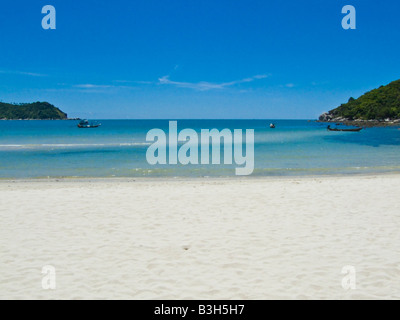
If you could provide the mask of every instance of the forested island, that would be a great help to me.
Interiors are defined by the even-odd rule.
[[[321,115],[319,120],[323,122],[348,122],[354,124],[368,124],[372,125],[387,124],[396,124],[400,123],[400,80],[396,80],[385,86],[382,86],[366,93],[357,99],[350,98],[347,103],[341,105],[335,109]]]
[[[50,103],[46,102],[23,103],[17,104],[6,103],[0,102],[0,120],[68,120],[67,114],[63,112]]]

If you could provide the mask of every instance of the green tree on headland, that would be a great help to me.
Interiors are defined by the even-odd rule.
[[[67,119],[67,114],[63,112],[57,108],[53,105],[47,102],[42,102],[13,104],[0,102],[0,119],[11,120],[20,120],[18,119],[27,120],[63,120]]]
[[[337,108],[330,111],[328,114],[331,118],[344,118],[348,120],[369,120],[400,119],[400,79],[385,86],[373,90],[366,93],[357,99],[350,98],[347,103],[343,104]]]

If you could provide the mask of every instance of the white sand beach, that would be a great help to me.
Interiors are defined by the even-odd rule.
[[[231,179],[142,180],[134,179],[4,181],[0,181],[0,299],[295,299],[400,299],[400,174],[373,176]],[[56,290],[42,289],[42,268],[47,265],[55,266],[56,274]],[[353,266],[356,271],[356,290],[342,288],[343,266]]]

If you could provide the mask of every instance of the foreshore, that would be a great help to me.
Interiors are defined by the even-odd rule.
[[[139,178],[121,179],[60,179],[0,180],[0,222],[3,227],[0,238],[0,299],[400,299],[400,232],[400,202],[397,197],[400,186],[400,174],[380,175],[270,178],[148,179]],[[56,290],[42,289],[43,266],[54,266],[56,273]],[[345,266],[352,266],[356,271],[356,290],[343,288],[342,282],[346,275],[341,273]]]

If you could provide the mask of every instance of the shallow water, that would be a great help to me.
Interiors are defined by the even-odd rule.
[[[0,178],[80,177],[173,177],[234,176],[237,165],[160,165],[152,166],[147,163],[146,152],[150,144],[146,139],[147,132],[154,128],[160,128],[168,133],[169,120],[100,120],[102,127],[94,129],[77,129],[77,121],[0,121]],[[369,128],[358,133],[350,132],[328,132],[324,124],[299,120],[179,120],[178,131],[189,127],[200,133],[200,129],[255,129],[255,168],[252,176],[280,176],[317,175],[400,172],[400,131],[395,128]],[[276,129],[269,129],[269,122],[276,123]]]

